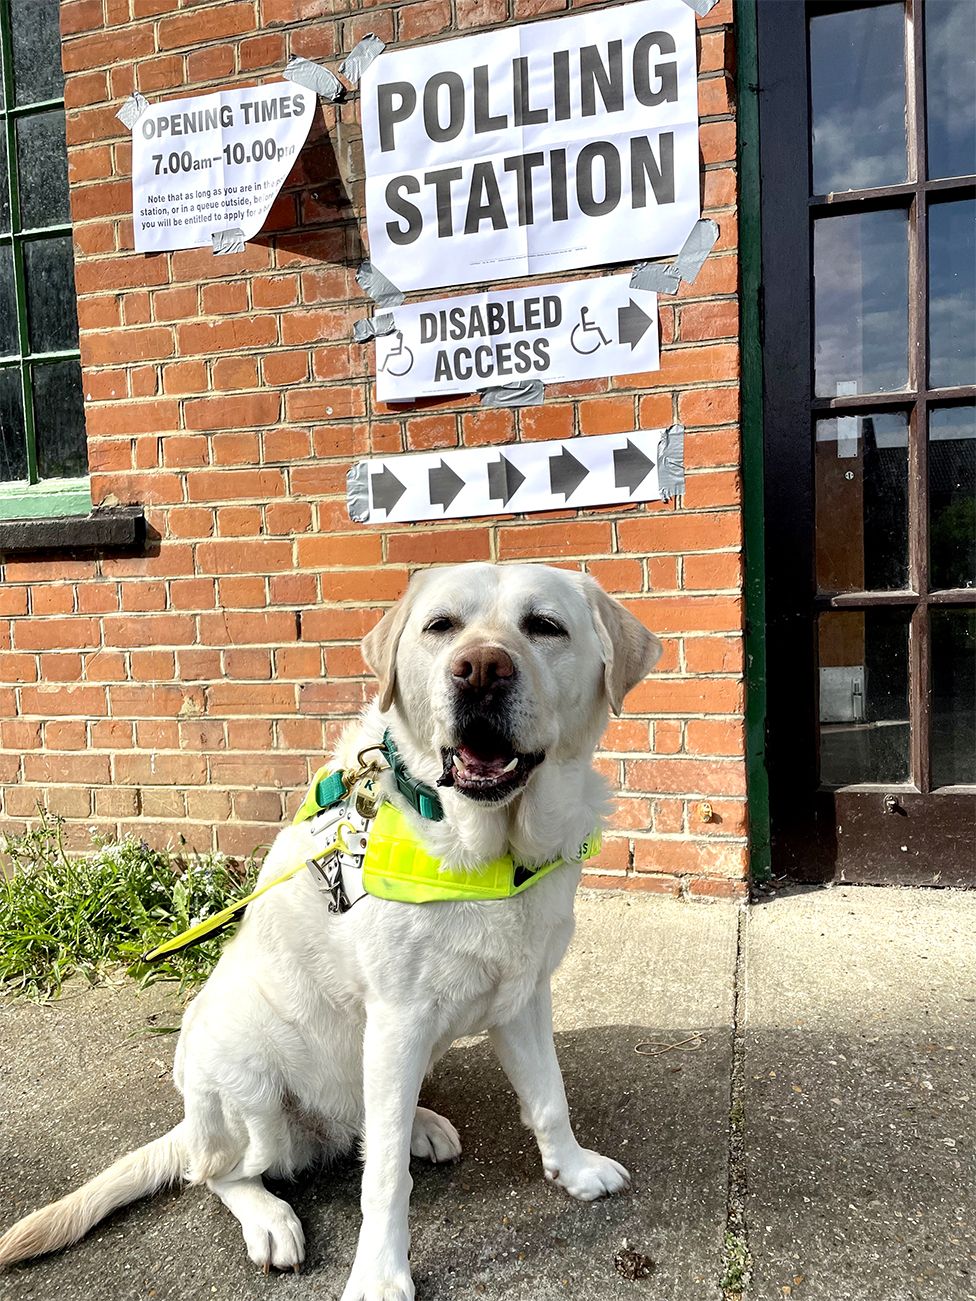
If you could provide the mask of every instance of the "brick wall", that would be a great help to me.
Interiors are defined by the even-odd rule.
[[[352,322],[367,308],[353,275],[364,253],[355,214],[329,139],[336,109],[319,109],[307,144],[260,237],[241,254],[215,257],[206,249],[147,256],[132,253],[129,136],[114,114],[134,87],[151,98],[268,80],[295,54],[333,63],[369,30],[400,45],[567,9],[559,0],[420,0],[353,7],[353,0],[63,0],[62,17],[71,190],[93,500],[145,505],[152,542],[139,557],[30,557],[5,564],[0,608],[0,779],[6,828],[29,818],[38,799],[70,819],[73,839],[83,842],[88,825],[241,854],[269,840],[339,728],[370,694],[357,643],[420,565],[478,559],[551,561],[587,569],[663,637],[665,657],[607,732],[600,764],[623,794],[594,879],[704,895],[740,893],[748,859],[745,798],[735,144],[730,0],[699,21],[702,176],[705,212],[720,224],[721,238],[694,284],[661,301],[662,363],[659,373],[549,387],[541,408],[480,410],[476,397],[399,408],[377,403],[369,381],[373,348],[351,343]],[[343,488],[350,460],[369,454],[593,434],[669,424],[686,425],[687,492],[676,503],[466,523],[363,529],[348,522]],[[339,110],[355,132],[356,103]]]

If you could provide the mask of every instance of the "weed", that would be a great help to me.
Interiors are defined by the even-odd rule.
[[[741,1297],[749,1282],[752,1263],[752,1259],[743,1235],[728,1230],[725,1234],[725,1252],[724,1273],[719,1283],[729,1301]]]
[[[240,870],[222,854],[198,854],[183,847],[157,850],[130,836],[115,844],[92,832],[92,852],[76,856],[66,853],[63,842],[63,820],[40,809],[37,823],[21,834],[0,837],[0,855],[6,855],[12,870],[6,877],[0,872],[0,988],[36,999],[54,997],[69,976],[79,974],[95,984],[123,967],[145,984],[160,979],[178,979],[183,988],[205,980],[219,955],[220,939],[207,940],[149,968],[138,960],[143,952],[225,907],[250,888],[258,866],[253,855]]]

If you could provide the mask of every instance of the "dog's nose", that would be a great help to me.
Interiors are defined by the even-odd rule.
[[[502,682],[515,678],[515,667],[510,656],[503,648],[493,645],[481,645],[468,648],[456,656],[451,665],[451,672],[455,682],[460,688],[484,691]]]

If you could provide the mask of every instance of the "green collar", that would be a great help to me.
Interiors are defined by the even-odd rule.
[[[409,773],[388,729],[383,735],[383,748],[396,784],[400,793],[420,816],[427,820],[435,822],[441,821],[444,816],[443,806],[437,793],[431,786],[421,782]]]

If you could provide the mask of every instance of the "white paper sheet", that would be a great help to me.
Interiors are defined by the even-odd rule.
[[[638,0],[606,10],[518,26],[427,46],[385,51],[366,71],[361,83],[370,259],[403,290],[485,282],[677,253],[700,213],[695,18],[684,0]]]
[[[630,288],[627,274],[514,290],[489,292],[397,306],[393,312],[395,332],[376,338],[377,394],[379,400],[393,402],[424,396],[465,392],[526,379],[540,379],[545,383],[649,371],[659,368],[657,294]]]
[[[213,233],[237,227],[248,240],[260,232],[272,204],[306,140],[317,99],[315,92],[287,81],[270,85],[166,101],[150,106],[136,121],[133,128],[133,214],[136,251],[150,252],[210,246]]]

